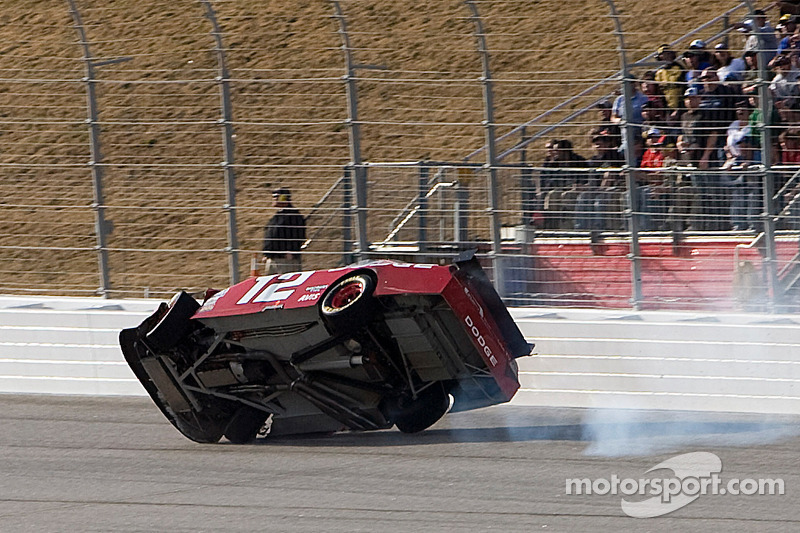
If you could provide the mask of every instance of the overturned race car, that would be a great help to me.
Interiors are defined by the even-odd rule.
[[[410,434],[430,427],[447,412],[473,409],[509,401],[519,388],[516,359],[532,351],[475,258],[467,253],[449,266],[425,265],[378,261],[343,268],[254,277],[221,291],[208,291],[202,304],[185,292],[178,293],[139,326],[120,332],[120,343],[127,362],[161,411],[182,434],[196,442],[213,443],[224,437],[234,443],[246,443],[260,436],[397,428]]]

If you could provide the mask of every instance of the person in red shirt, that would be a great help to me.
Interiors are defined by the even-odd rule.
[[[776,183],[776,187],[782,188],[787,184],[780,207],[789,207],[790,215],[788,222],[789,229],[798,229],[798,216],[800,216],[800,205],[797,200],[800,200],[800,186],[791,178],[796,168],[791,171],[783,174],[779,183]],[[781,151],[781,163],[785,165],[800,165],[800,128],[789,128],[780,134],[779,138]]]
[[[646,144],[647,148],[643,155],[641,163],[641,168],[660,168],[664,166],[664,155],[661,149],[665,145],[666,137],[658,128],[651,128],[646,135]]]
[[[646,171],[641,173],[640,179],[644,211],[651,213],[649,224],[652,229],[661,229],[667,218],[668,196],[664,181],[664,176],[658,171]],[[646,135],[646,148],[639,168],[646,169],[659,169],[665,166],[665,146],[667,142],[667,135],[657,128],[651,128]]]
[[[796,128],[790,128],[780,134],[779,138],[781,150],[781,163],[787,165],[796,165],[800,164],[800,129]]]

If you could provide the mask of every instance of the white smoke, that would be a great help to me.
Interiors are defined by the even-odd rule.
[[[585,455],[614,457],[625,456],[648,456],[693,447],[711,446],[716,447],[739,447],[770,443],[800,435],[800,426],[787,418],[774,415],[763,415],[720,413],[690,413],[675,411],[645,411],[633,409],[590,409],[585,412],[582,423],[582,439],[589,444],[584,451]]]

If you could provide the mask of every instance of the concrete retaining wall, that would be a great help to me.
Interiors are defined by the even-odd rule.
[[[800,414],[800,317],[796,316],[622,311],[515,309],[512,313],[524,334],[535,342],[537,356],[520,361],[522,388],[514,399],[515,403],[524,405],[726,411]]]
[[[0,297],[0,392],[90,395],[146,395],[144,390],[129,368],[122,355],[117,340],[120,329],[137,325],[157,308],[159,300],[125,300],[117,301],[83,298]]]
[[[536,344],[537,356],[519,360],[522,388],[512,402],[523,405],[701,410],[800,414],[800,316],[713,314],[527,308],[511,310],[523,333]],[[0,297],[0,392],[99,395],[142,395],[146,394],[125,363],[116,341],[120,329],[137,325],[158,306],[159,300],[110,300],[76,298]]]

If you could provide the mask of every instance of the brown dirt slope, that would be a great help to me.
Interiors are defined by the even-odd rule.
[[[198,288],[227,283],[227,228],[217,55],[202,1],[186,0],[74,0],[84,21],[92,54],[99,60],[126,59],[96,67],[106,215],[114,224],[108,243],[114,296],[170,293],[176,287]],[[94,294],[98,280],[83,54],[66,0],[6,1],[0,11],[0,242],[0,292]],[[331,2],[320,0],[211,0],[220,22],[230,71],[236,135],[237,215],[243,274],[249,270],[249,252],[258,250],[262,226],[271,213],[269,189],[280,183],[295,190],[295,202],[306,214],[339,177],[350,159],[341,39]],[[367,161],[460,160],[484,143],[481,68],[470,12],[461,1],[343,0],[355,63],[369,67],[357,70],[363,156]],[[477,2],[491,52],[498,135],[534,117],[618,69],[617,43],[605,1],[492,0]],[[635,60],[740,3],[732,0],[618,0],[628,56]],[[394,167],[370,172],[370,240],[381,241],[394,217],[416,192],[416,170]],[[306,264],[315,267],[336,265],[340,259],[342,209],[338,191],[308,219],[313,240]],[[512,177],[506,177],[503,201],[507,221],[514,221],[517,192]],[[476,207],[470,227],[480,238],[487,227],[485,211]],[[580,143],[590,124],[561,129]],[[485,205],[484,187],[474,185],[473,205]],[[518,140],[516,136],[500,144],[501,151]],[[719,29],[719,24],[699,35],[706,38]],[[528,151],[529,161],[542,157],[539,151]]]

